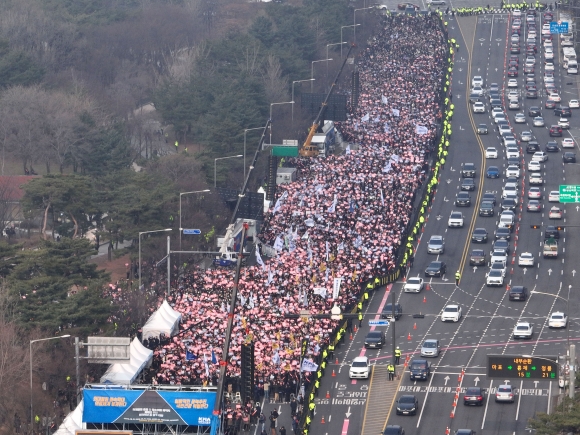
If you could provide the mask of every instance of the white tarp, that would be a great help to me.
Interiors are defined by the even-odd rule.
[[[181,319],[181,314],[170,307],[165,299],[159,308],[147,321],[147,322],[142,329],[142,339],[144,340],[153,337],[159,337],[162,332],[168,337],[172,336],[175,331],[177,331],[179,323]]]
[[[82,418],[83,408],[84,405],[82,399],[78,406],[70,413],[66,417],[57,430],[53,435],[75,435],[77,430],[84,429],[85,427],[82,422]]]
[[[112,364],[101,378],[100,383],[107,383],[125,385],[132,384],[143,369],[150,361],[153,355],[153,351],[145,348],[136,337],[132,342],[130,348],[130,364]]]

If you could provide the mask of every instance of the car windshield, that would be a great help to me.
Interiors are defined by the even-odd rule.
[[[381,332],[377,331],[373,331],[368,333],[367,338],[378,339],[382,338],[381,337]]]
[[[553,317],[551,318],[556,319],[563,319],[563,315],[555,314],[551,316]]]
[[[367,363],[363,361],[356,361],[352,363],[352,367],[367,367]]]
[[[456,307],[446,307],[444,311],[447,312],[457,312],[458,310],[458,308]]]
[[[517,330],[526,330],[529,328],[525,325],[518,325],[517,328]]]
[[[507,387],[501,386],[498,388],[498,392],[511,392],[511,387]]]
[[[420,284],[421,281],[420,278],[409,278],[408,280],[407,278],[407,283],[410,284]]]
[[[415,400],[414,396],[403,396],[399,399],[399,403],[410,403],[414,404]]]
[[[423,345],[424,348],[436,348],[436,342],[425,342]]]
[[[414,369],[425,369],[426,367],[426,363],[417,363],[413,362],[411,368]]]
[[[480,394],[480,392],[478,388],[468,388],[466,391],[466,395],[476,395]]]

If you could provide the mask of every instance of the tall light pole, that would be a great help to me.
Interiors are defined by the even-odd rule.
[[[248,131],[262,129],[262,130],[266,127],[258,127],[256,128],[244,129],[244,150],[243,154],[244,162],[244,172],[243,170],[244,177],[243,179],[245,184],[246,176],[246,135]]]
[[[296,101],[294,99],[294,87],[295,83],[299,83],[308,81],[312,81],[316,80],[314,78],[310,78],[310,79],[301,80],[293,81],[292,84],[292,101]],[[292,122],[293,124],[294,116],[293,118],[294,109],[294,105],[292,105]]]
[[[311,62],[311,79],[313,79],[314,70],[314,63],[320,62],[331,61],[334,59],[325,58],[327,59],[316,60]],[[311,82],[311,94],[313,91],[313,80]]]
[[[141,232],[139,232],[138,248],[139,254],[139,290],[141,290],[142,282],[142,271],[141,250],[141,235],[150,233],[165,232],[172,231],[171,227],[165,229],[156,230]],[[168,277],[169,281],[170,277]]]
[[[567,323],[566,327],[567,337],[567,351],[568,363],[570,368],[569,373],[569,397],[573,400],[575,393],[575,345],[570,346],[569,326]],[[570,297],[571,285],[569,285],[568,290],[568,298],[555,294],[543,292],[533,290],[529,293],[534,294],[540,294],[549,296],[561,299],[566,301],[566,315],[569,320],[570,316],[569,305]]]
[[[294,100],[287,102],[282,102],[270,103],[270,145],[272,144],[272,107],[275,105],[290,104],[294,105]]]
[[[30,368],[30,417],[31,425],[34,425],[33,400],[33,361],[32,344],[38,342],[59,339],[71,337],[68,333],[67,335],[57,336],[40,339],[30,340],[29,344]]]
[[[342,45],[347,43],[345,42],[338,42],[340,43],[334,43],[328,44],[326,45],[326,49],[327,59],[329,56],[329,47],[331,46],[338,45]],[[328,77],[328,63],[327,61],[327,66],[326,77]]]
[[[179,250],[182,251],[182,234],[183,230],[182,223],[182,198],[184,195],[188,195],[200,193],[210,192],[210,189],[205,189],[205,190],[186,192],[184,192],[180,193],[179,202],[179,242],[180,242],[179,246]],[[178,255],[180,256],[178,268],[181,263],[181,253]]]
[[[344,28],[348,28],[360,26],[360,24],[355,24],[353,25],[341,26],[341,60],[343,56],[343,49],[342,45],[343,41],[343,30]]]
[[[217,186],[217,183],[216,179],[217,175],[217,162],[218,160],[222,160],[234,158],[238,158],[245,157],[242,155],[236,155],[234,156],[229,156],[225,157],[217,158],[214,159],[214,190]]]
[[[362,7],[364,8],[355,9],[353,15],[353,27],[354,25],[353,32],[353,42],[356,43],[356,12],[358,11],[372,9],[375,7]]]

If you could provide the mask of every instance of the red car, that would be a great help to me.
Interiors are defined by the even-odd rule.
[[[512,67],[510,68],[509,68],[507,73],[508,77],[518,77],[518,70],[516,68]]]

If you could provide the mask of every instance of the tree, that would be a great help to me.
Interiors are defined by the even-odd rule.
[[[21,51],[10,51],[7,40],[0,40],[0,88],[19,85],[28,86],[40,82],[44,74],[44,70],[38,65],[27,55]]]
[[[528,426],[534,430],[537,435],[557,435],[569,433],[578,433],[578,428],[580,428],[580,400],[577,395],[573,400],[565,397],[561,404],[550,414],[540,412],[532,419],[528,420]]]

